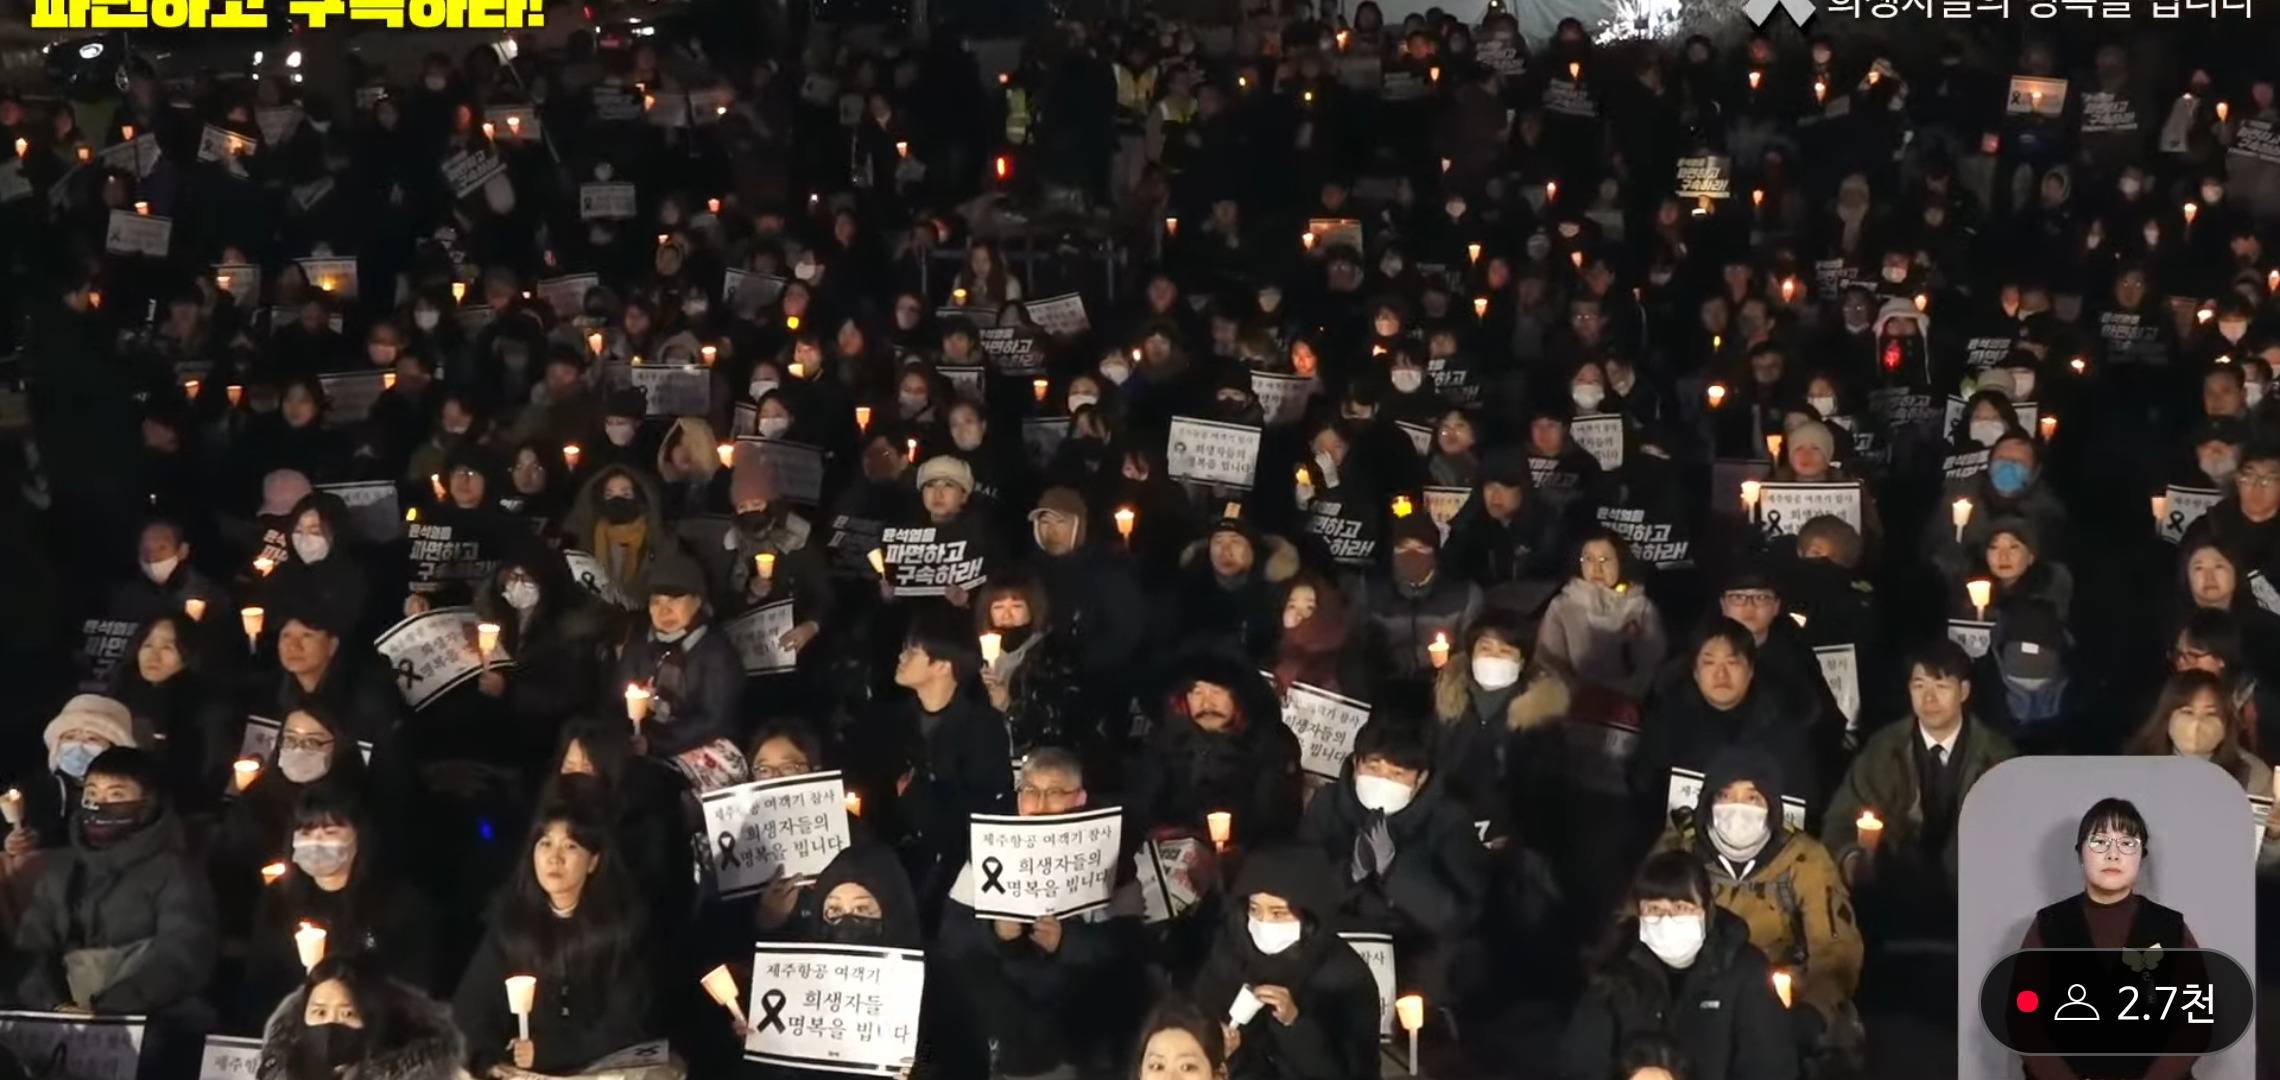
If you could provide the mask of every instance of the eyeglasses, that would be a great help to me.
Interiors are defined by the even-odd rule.
[[[1579,558],[1579,565],[1587,568],[1594,567],[1603,567],[1617,564],[1620,558],[1613,556],[1583,556]]]
[[[1725,602],[1748,605],[1771,605],[1778,602],[1777,594],[1769,591],[1751,591],[1747,592],[1729,592],[1722,595]]]
[[[2261,472],[2257,473],[2240,473],[2235,480],[2238,486],[2245,489],[2268,490],[2280,485],[2280,474]]]
[[[280,742],[284,749],[302,751],[328,751],[336,744],[332,737],[309,737],[293,735],[283,735]]]
[[[2119,837],[2093,836],[2086,841],[2087,848],[2094,853],[2103,855],[2118,849],[2122,855],[2137,855],[2143,847],[2143,841],[2136,837]]]
[[[1081,793],[1081,789],[1045,788],[1024,785],[1016,789],[1017,797],[1022,799],[1039,800],[1059,800],[1075,796]]]

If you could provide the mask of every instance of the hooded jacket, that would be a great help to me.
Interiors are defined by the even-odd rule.
[[[66,953],[96,948],[139,949],[86,1004],[101,1013],[151,1013],[190,1003],[207,986],[216,962],[217,921],[213,896],[203,871],[192,858],[178,818],[161,801],[154,819],[104,848],[90,847],[75,824],[71,846],[52,855],[42,870],[15,934],[14,946],[25,965],[15,993],[26,1006],[45,1008],[73,1002],[63,966]]]
[[[1666,795],[1674,766],[1702,772],[1723,752],[1732,747],[1750,747],[1769,755],[1779,768],[1781,789],[1801,795],[1812,807],[1820,790],[1810,739],[1811,716],[1794,705],[1796,699],[1781,694],[1759,670],[1743,699],[1730,709],[1718,710],[1705,699],[1692,677],[1674,679],[1643,725],[1637,754],[1632,763],[1631,787],[1641,811],[1654,819],[1649,836],[1659,835],[1664,827]]]
[[[560,553],[535,547],[530,552],[506,558],[475,596],[474,607],[479,617],[500,627],[500,649],[515,660],[512,668],[501,671],[507,677],[507,692],[502,700],[537,757],[551,744],[561,722],[591,703],[604,688],[596,684],[614,609],[587,593],[572,580]],[[501,590],[505,573],[516,566],[537,580],[539,603],[525,615],[507,603]]]
[[[368,591],[365,571],[348,552],[352,537],[344,502],[331,492],[315,492],[298,501],[287,518],[296,524],[304,513],[315,510],[330,541],[330,551],[321,562],[307,563],[289,541],[284,561],[259,585],[263,596],[272,611],[291,606],[314,607],[324,613],[332,624],[364,633]]]
[[[646,608],[650,572],[659,557],[677,542],[664,523],[661,495],[656,484],[648,475],[622,464],[599,469],[582,485],[563,524],[568,546],[592,555],[610,572],[611,556],[597,538],[605,522],[601,515],[603,486],[613,477],[624,476],[634,483],[642,509],[642,544],[631,565],[614,570],[611,580],[623,606],[633,610]]]
[[[1537,645],[1540,655],[1565,663],[1583,680],[1620,693],[1634,700],[1644,697],[1669,649],[1660,614],[1640,584],[1620,591],[1578,578],[1571,578],[1548,607],[1538,632]]]
[[[1502,691],[1487,691],[1472,679],[1470,649],[1458,649],[1438,672],[1432,694],[1439,732],[1435,742],[1435,769],[1448,788],[1450,797],[1460,803],[1475,822],[1488,821],[1487,840],[1510,835],[1515,794],[1531,809],[1522,816],[1532,821],[1541,816],[1532,811],[1558,803],[1557,787],[1578,775],[1569,760],[1562,728],[1573,701],[1573,683],[1557,665],[1541,663],[1524,667],[1520,681]],[[1615,763],[1609,775],[1620,777],[1620,763]]]
[[[1743,748],[1720,756],[1709,768],[1692,821],[1668,831],[1656,848],[1690,851],[1703,861],[1709,873],[1716,904],[1744,922],[1750,940],[1775,966],[1801,972],[1795,997],[1830,1019],[1857,989],[1865,949],[1848,890],[1828,850],[1814,836],[1783,824],[1778,768],[1768,755]],[[1722,856],[1707,833],[1718,794],[1733,782],[1751,782],[1768,803],[1768,837],[1754,858],[1738,863]]]
[[[914,949],[923,948],[920,911],[908,876],[892,848],[872,843],[858,843],[835,856],[812,885],[812,894],[818,898],[802,934],[809,941],[872,945],[889,948]],[[848,941],[835,937],[831,926],[822,920],[822,900],[840,885],[850,883],[863,887],[877,900],[882,915],[878,940]]]
[[[1209,558],[1209,535],[1188,545],[1181,556],[1171,638],[1242,655],[1262,665],[1271,659],[1280,624],[1280,606],[1274,602],[1279,586],[1295,575],[1301,566],[1297,548],[1279,536],[1264,536],[1246,526],[1241,532],[1252,543],[1253,566],[1231,586],[1220,580]]]
[[[456,1026],[448,1008],[410,987],[402,987],[403,994],[414,1006],[404,1018],[394,1046],[369,1048],[366,1058],[339,1076],[339,1080],[451,1080],[462,1075],[461,1066],[467,1055],[466,1041]],[[303,1020],[308,990],[300,988],[280,1001],[263,1027],[263,1052],[254,1080],[288,1080],[287,1068],[309,1031]]]
[[[1767,959],[1751,944],[1747,928],[1736,916],[1714,906],[1707,914],[1705,942],[1691,966],[1676,974],[1638,939],[1637,919],[1627,918],[1615,928],[1620,949],[1591,978],[1563,1036],[1557,1074],[1565,1080],[1596,1080],[1613,1074],[1624,1047],[1637,1037],[1658,1036],[1672,1040],[1691,1064],[1689,1080],[1794,1080],[1799,1074],[1799,1057],[1792,1021],[1773,992]]]
[[[1561,560],[1568,547],[1560,513],[1529,484],[1525,485],[1521,507],[1509,522],[1500,522],[1488,513],[1480,484],[1476,484],[1470,497],[1452,521],[1448,536],[1441,549],[1441,564],[1446,571],[1481,586],[1493,606],[1530,610],[1552,592],[1562,574]]]
[[[1298,1012],[1295,1022],[1284,1026],[1269,1009],[1263,1009],[1242,1027],[1241,1043],[1229,1068],[1234,1077],[1282,1080],[1359,1080],[1376,1075],[1378,1001],[1375,983],[1365,963],[1331,928],[1337,893],[1336,876],[1315,851],[1301,847],[1275,847],[1254,851],[1246,860],[1219,933],[1190,993],[1206,1015],[1224,1017],[1242,987],[1279,986],[1290,991]],[[1259,952],[1248,930],[1248,897],[1263,892],[1286,900],[1306,925],[1301,940],[1278,954]]]
[[[1389,866],[1357,878],[1354,869],[1357,842],[1378,816],[1357,800],[1353,763],[1350,756],[1336,783],[1318,792],[1309,803],[1299,829],[1299,842],[1320,851],[1346,885],[1339,902],[1340,926],[1391,931],[1398,943],[1413,942],[1418,946],[1452,946],[1475,931],[1484,907],[1488,890],[1484,851],[1467,807],[1453,798],[1438,769],[1427,774],[1408,806],[1384,816],[1395,853]]]
[[[1265,679],[1240,661],[1212,653],[1191,657],[1170,689],[1161,715],[1142,752],[1128,805],[1135,836],[1161,827],[1204,835],[1207,813],[1223,810],[1232,812],[1233,841],[1248,847],[1287,838],[1300,818],[1299,742],[1282,722],[1280,708]],[[1206,732],[1187,714],[1186,691],[1199,681],[1229,688],[1239,714],[1225,731]]]

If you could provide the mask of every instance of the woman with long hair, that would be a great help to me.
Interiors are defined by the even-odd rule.
[[[128,708],[140,742],[155,742],[166,765],[170,786],[178,794],[178,805],[186,815],[210,813],[217,807],[236,745],[232,738],[235,715],[224,686],[207,671],[205,644],[211,639],[200,635],[199,624],[180,612],[167,612],[150,620],[129,640],[124,658],[111,672],[107,695]]]
[[[560,779],[533,823],[526,855],[505,888],[454,997],[453,1013],[468,1036],[470,1065],[479,1075],[512,1076],[505,1067],[562,1075],[654,1035],[648,1012],[654,981],[645,957],[644,922],[637,897],[626,884],[603,793],[595,781],[571,777]],[[517,1017],[509,1010],[503,980],[517,974],[537,979],[528,1040],[518,1037]]]
[[[262,1054],[255,1080],[456,1080],[467,1047],[447,1008],[388,976],[372,953],[329,955],[311,968],[297,989],[276,1006],[264,1028]]]
[[[2170,675],[2147,719],[2128,743],[2127,752],[2134,755],[2175,755],[2209,761],[2235,779],[2250,797],[2273,798],[2274,774],[2272,767],[2241,744],[2243,725],[2231,688],[2223,677],[2205,670],[2189,669]],[[2280,816],[2267,821],[2259,866],[2280,865]]]

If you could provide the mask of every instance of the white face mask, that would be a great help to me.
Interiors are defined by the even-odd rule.
[[[2255,407],[2262,401],[2265,395],[2265,383],[2252,381],[2244,383],[2244,400],[2248,406]]]
[[[1971,422],[1968,428],[1968,436],[1974,442],[1982,446],[1992,448],[2005,432],[2005,426],[2000,420],[1978,420]]]
[[[375,365],[384,365],[391,364],[395,361],[398,349],[394,344],[376,343],[368,343],[367,350],[368,359]]]
[[[142,563],[142,571],[155,584],[163,584],[171,578],[181,561],[178,557],[171,557],[166,559]]]
[[[1067,396],[1067,403],[1068,409],[1072,414],[1081,408],[1096,405],[1098,401],[1098,395],[1083,393],[1072,393]]]
[[[1577,384],[1571,387],[1571,399],[1578,408],[1587,412],[1598,408],[1605,399],[1605,389],[1597,384]]]
[[[637,431],[637,425],[631,421],[619,420],[605,421],[605,435],[614,446],[623,448],[631,444]]]
[[[2144,241],[2149,247],[2158,245],[2161,233],[2158,227],[2149,226],[2143,230]]]
[[[1129,363],[1121,359],[1104,361],[1098,366],[1099,373],[1113,384],[1121,386],[1129,377],[1132,371]]]
[[[1684,970],[1692,965],[1703,947],[1705,936],[1705,917],[1698,915],[1646,916],[1639,919],[1639,938],[1657,958],[1670,967]]]
[[[816,277],[818,270],[816,263],[803,261],[794,266],[794,277],[801,282],[810,282]]]
[[[1710,838],[1713,846],[1726,858],[1741,861],[1752,859],[1762,850],[1770,838],[1767,808],[1743,803],[1722,803],[1713,806]]]
[[[448,80],[446,76],[439,74],[429,74],[423,78],[423,85],[431,92],[442,92],[448,84]]]
[[[1382,777],[1357,775],[1354,780],[1354,787],[1357,800],[1366,809],[1390,815],[1402,811],[1413,799],[1416,791],[1408,785]]]
[[[323,777],[329,771],[329,758],[324,751],[298,749],[283,749],[278,756],[278,769],[286,778],[296,783],[307,784]]]
[[[1483,688],[1492,691],[1505,689],[1518,681],[1521,671],[1521,662],[1510,658],[1485,656],[1474,656],[1471,661],[1471,671],[1474,681]]]
[[[2142,189],[2142,182],[2134,178],[2125,177],[2119,181],[2119,189],[2122,195],[2127,198],[2135,198]]]
[[[1249,934],[1255,946],[1260,952],[1270,955],[1282,953],[1299,942],[1303,933],[1303,923],[1295,920],[1287,922],[1266,922],[1252,917],[1247,923]]]
[[[1882,279],[1890,283],[1897,284],[1905,281],[1907,274],[1907,269],[1903,267],[1886,266],[1881,270]]]
[[[903,394],[898,396],[898,407],[902,415],[906,418],[915,417],[925,409],[929,399],[924,395],[913,395]]]
[[[789,422],[788,418],[776,416],[758,418],[756,425],[757,433],[764,438],[774,439],[782,437],[789,427]]]
[[[295,533],[291,539],[294,551],[304,563],[313,564],[321,562],[330,555],[330,539],[324,536]]]
[[[1397,369],[1390,374],[1390,381],[1394,388],[1403,393],[1414,393],[1422,386],[1423,373],[1416,369]]]
[[[755,379],[748,386],[749,395],[755,402],[778,388],[779,384],[777,380],[771,379]]]
[[[416,327],[424,332],[432,331],[440,324],[440,312],[433,310],[421,309],[414,312],[413,319]]]
[[[1808,402],[1823,419],[1837,415],[1838,399],[1832,395],[1816,395],[1808,398]]]
[[[2012,373],[2014,392],[2011,396],[2014,401],[2029,402],[2034,400],[2033,394],[2036,384],[2036,375],[2031,371],[2014,368]]]
[[[536,583],[524,581],[508,583],[502,590],[502,596],[511,608],[517,611],[527,611],[536,607],[540,598],[540,589]]]

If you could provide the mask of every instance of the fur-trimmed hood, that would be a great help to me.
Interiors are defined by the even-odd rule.
[[[1511,731],[1524,731],[1565,717],[1569,712],[1573,696],[1571,680],[1556,662],[1540,656],[1528,660],[1523,670],[1521,691],[1512,698],[1506,708],[1506,724]],[[1452,650],[1447,662],[1438,673],[1434,686],[1436,717],[1445,723],[1470,713],[1471,659],[1469,650]]]
[[[1301,567],[1300,553],[1293,544],[1280,536],[1269,534],[1254,538],[1254,574],[1263,574],[1263,580],[1269,585],[1280,585],[1295,576]],[[1207,556],[1209,536],[1191,542],[1181,551],[1180,564],[1184,570],[1202,565],[1205,572],[1209,572]],[[1257,550],[1264,547],[1263,558]]]
[[[461,1067],[467,1056],[465,1039],[457,1028],[447,1007],[408,987],[399,987],[414,1005],[398,1044],[340,1075],[340,1080],[453,1080],[464,1075]],[[285,997],[264,1026],[264,1043],[256,1080],[286,1080],[286,1066],[307,1029],[302,1021],[307,991],[305,987]]]

